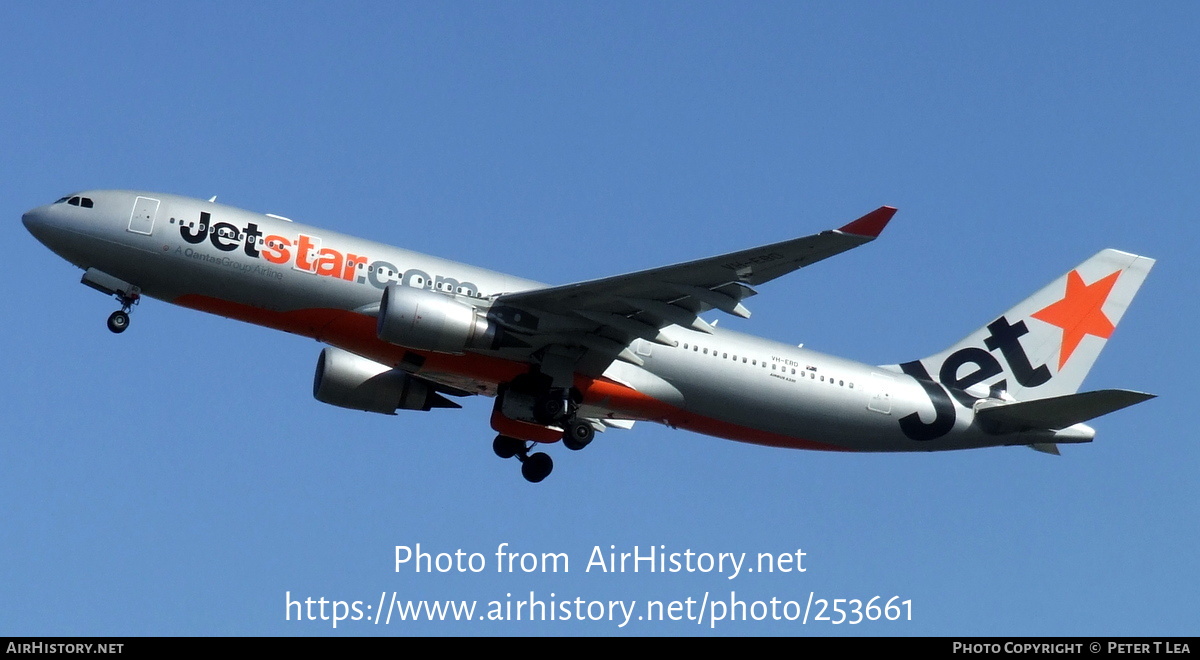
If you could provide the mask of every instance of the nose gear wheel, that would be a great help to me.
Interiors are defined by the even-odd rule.
[[[107,326],[110,331],[118,335],[128,329],[130,322],[130,314],[132,307],[140,302],[140,295],[136,293],[126,294],[122,293],[115,294],[122,305],[121,309],[110,314],[107,320]]]

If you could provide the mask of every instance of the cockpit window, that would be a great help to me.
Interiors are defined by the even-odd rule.
[[[65,196],[55,201],[54,204],[58,204],[60,203],[67,202],[70,197],[71,196]]]
[[[94,208],[93,200],[89,198],[78,196],[72,196],[65,199],[69,205],[76,206],[80,206],[84,208]],[[64,200],[59,200],[60,202]]]

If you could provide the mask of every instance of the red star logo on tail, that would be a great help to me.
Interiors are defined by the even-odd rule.
[[[1115,327],[1103,312],[1102,308],[1121,272],[1117,271],[1086,286],[1078,272],[1074,270],[1067,275],[1067,286],[1064,298],[1032,314],[1031,317],[1062,328],[1063,334],[1058,367],[1060,371],[1086,334],[1108,339]]]

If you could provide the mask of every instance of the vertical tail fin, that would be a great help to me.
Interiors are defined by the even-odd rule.
[[[1017,400],[1029,400],[1071,394],[1076,392],[1154,264],[1153,259],[1106,248],[945,351],[901,367],[906,373],[919,374],[922,370],[962,398],[972,399],[990,394],[998,397],[1003,390]]]

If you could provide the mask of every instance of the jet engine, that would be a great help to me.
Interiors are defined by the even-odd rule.
[[[378,314],[377,333],[379,338],[390,343],[414,349],[459,355],[471,348],[487,349],[496,346],[497,328],[473,306],[438,292],[393,283],[384,290]]]
[[[334,347],[326,347],[320,354],[315,373],[313,389],[314,397],[321,402],[349,409],[393,415],[399,409],[428,411],[434,408],[456,408],[460,406],[437,393],[428,382],[404,372]]]

